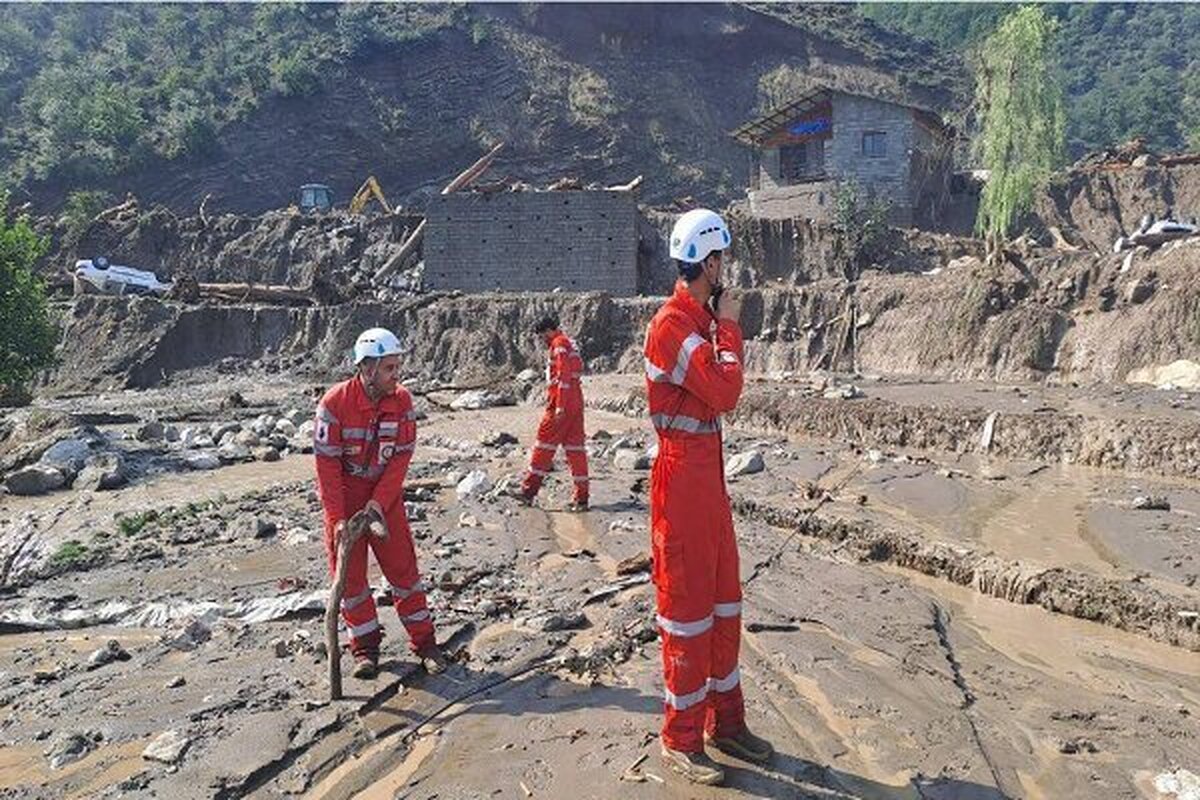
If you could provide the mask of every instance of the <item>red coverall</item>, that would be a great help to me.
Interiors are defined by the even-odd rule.
[[[723,472],[722,443],[718,415],[734,408],[743,386],[741,329],[735,321],[715,320],[710,311],[696,302],[682,281],[650,322],[644,347],[649,412],[660,442],[651,477],[651,535],[658,624],[662,641],[665,693],[663,743],[674,751],[697,752],[703,749],[703,731],[713,736],[737,736],[745,726],[738,667],[741,601],[737,546]]]
[[[333,386],[321,400],[316,410],[314,444],[318,488],[324,510],[325,542],[331,576],[336,568],[337,548],[333,528],[375,500],[383,510],[388,530],[387,539],[363,535],[350,552],[345,590],[340,610],[351,637],[351,652],[357,657],[378,655],[381,634],[374,598],[367,580],[367,553],[368,543],[390,587],[392,601],[410,637],[414,652],[434,643],[434,627],[418,572],[414,548],[403,499],[403,484],[415,445],[416,427],[411,395],[402,387],[373,405],[359,376]]]
[[[528,472],[522,484],[522,491],[529,499],[537,494],[545,478],[552,469],[554,456],[560,443],[564,448],[574,482],[574,502],[586,502],[589,496],[588,471],[585,437],[581,378],[583,363],[574,342],[561,331],[555,331],[552,335],[548,356],[547,373],[547,405],[539,425]]]

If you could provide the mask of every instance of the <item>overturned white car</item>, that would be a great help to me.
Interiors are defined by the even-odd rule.
[[[76,262],[73,275],[75,294],[143,295],[141,294],[164,295],[170,290],[171,285],[159,282],[154,273],[125,266],[111,265],[105,257],[97,257],[93,259],[81,259]]]

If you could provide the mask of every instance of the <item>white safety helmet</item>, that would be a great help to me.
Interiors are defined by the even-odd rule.
[[[361,333],[355,343],[353,350],[354,365],[358,365],[364,358],[380,358],[391,355],[397,355],[401,353],[401,344],[399,339],[389,330],[382,328],[372,328]]]
[[[725,223],[719,215],[709,209],[695,209],[685,213],[678,219],[673,228],[670,243],[670,258],[693,264],[701,262],[712,252],[726,249],[731,244],[731,236]]]

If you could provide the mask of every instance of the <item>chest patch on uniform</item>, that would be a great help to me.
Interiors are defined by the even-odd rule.
[[[319,443],[328,443],[329,433],[329,427],[327,423],[323,422],[318,422],[315,427],[314,434],[315,441]]]

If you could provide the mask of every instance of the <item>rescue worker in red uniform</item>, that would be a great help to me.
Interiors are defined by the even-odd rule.
[[[367,551],[369,546],[390,588],[391,599],[411,640],[411,647],[431,673],[444,669],[446,661],[435,640],[434,627],[420,576],[403,498],[403,483],[415,448],[416,426],[411,394],[398,382],[400,341],[387,329],[375,328],[362,332],[354,346],[355,376],[330,388],[319,402],[315,416],[314,443],[318,489],[324,511],[325,544],[331,576],[336,568],[338,538],[355,512],[369,508],[386,523],[387,538],[359,537],[350,554],[341,614],[350,635],[350,648],[356,663],[353,675],[362,680],[377,676],[381,631],[374,597],[367,578]]]
[[[702,785],[721,783],[725,773],[704,751],[706,741],[725,753],[755,762],[766,762],[774,751],[769,743],[751,733],[746,726],[738,666],[741,618],[741,594],[737,546],[724,478],[720,414],[734,409],[743,387],[743,341],[739,325],[740,301],[721,289],[722,253],[730,244],[730,234],[720,215],[700,208],[682,215],[673,228],[669,253],[677,260],[681,276],[672,295],[650,321],[644,350],[649,412],[660,443],[651,478],[651,535],[658,624],[662,643],[665,691],[665,719],[661,734],[664,765]]]
[[[534,331],[543,339],[548,349],[547,380],[547,405],[540,422],[531,456],[529,469],[522,484],[520,498],[525,504],[531,504],[553,466],[553,460],[559,445],[565,450],[574,485],[573,500],[566,508],[570,511],[587,511],[589,502],[589,483],[581,379],[583,363],[574,341],[563,333],[555,316],[551,315],[539,320]]]

